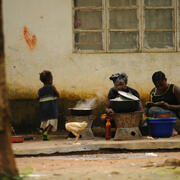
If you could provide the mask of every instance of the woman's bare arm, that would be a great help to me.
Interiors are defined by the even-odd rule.
[[[176,105],[171,105],[167,103],[164,103],[164,105],[165,105],[167,109],[172,110],[180,110],[180,88],[177,86],[175,86],[174,91],[178,104]]]
[[[61,96],[59,94],[59,93],[55,87],[56,86],[52,86],[54,87],[54,91],[57,97]]]

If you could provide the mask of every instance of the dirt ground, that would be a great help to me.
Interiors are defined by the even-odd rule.
[[[148,153],[119,153],[109,154],[75,155],[57,156],[35,157],[26,157],[16,158],[17,166],[21,175],[24,175],[25,180],[60,180],[106,180],[110,179],[117,180],[162,180],[180,180],[180,152],[171,152],[155,153],[150,152]]]

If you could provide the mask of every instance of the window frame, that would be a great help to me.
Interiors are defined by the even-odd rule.
[[[106,28],[105,23],[105,1],[107,0],[102,0],[102,7],[96,7],[92,6],[86,7],[74,7],[74,0],[72,0],[72,7],[73,11],[72,16],[72,30],[73,34],[72,32],[73,44],[73,52],[76,53],[102,53],[106,52],[106,43],[104,42],[106,38],[104,37],[106,36],[105,29]],[[74,28],[75,11],[77,10],[87,11],[86,10],[102,11],[102,30],[82,30],[78,29],[80,30]],[[94,33],[98,32],[102,33],[102,45],[103,49],[101,50],[80,50],[76,49],[75,44],[75,36],[74,38],[75,33],[80,33],[83,32],[90,32]]]
[[[176,41],[177,45],[176,46],[176,50],[177,52],[180,51],[180,21],[179,23],[180,19],[180,0],[176,0],[175,4],[176,2],[176,21],[175,19],[176,25]]]
[[[111,7],[109,6],[109,2],[110,0],[105,1],[107,2],[106,6],[107,22],[107,27],[106,31],[107,37],[106,35],[107,39],[107,48],[106,52],[112,53],[121,52],[139,52],[140,46],[140,21],[139,16],[140,18],[139,11],[139,2],[141,1],[137,0],[137,4],[136,7],[123,7],[125,6],[119,7]],[[112,9],[123,10],[127,10],[136,9],[137,11],[137,23],[138,21],[137,29],[130,29],[132,30],[128,29],[110,29],[109,21],[110,17],[110,10]],[[139,33],[138,40],[139,48],[135,49],[109,49],[110,43],[110,32],[135,32]]]
[[[111,0],[102,0],[102,7],[74,7],[74,0],[72,0],[72,23],[73,53],[86,53],[84,54],[93,53],[140,53],[153,52],[157,53],[162,52],[162,53],[167,52],[176,52],[180,51],[180,31],[179,27],[180,27],[179,21],[180,17],[180,0],[172,0],[173,3],[171,7],[169,6],[165,6],[145,7],[144,2],[144,0],[136,0],[137,2],[136,8],[134,7],[121,7],[113,8],[109,6],[109,1]],[[173,13],[173,25],[174,29],[170,30],[163,30],[161,31],[160,29],[156,30],[149,30],[149,32],[174,32],[173,39],[173,49],[157,48],[150,49],[144,48],[144,40],[145,32],[148,32],[148,30],[145,30],[145,10],[148,9],[172,9]],[[137,9],[137,20],[138,24],[137,29],[110,29],[109,19],[110,17],[110,9]],[[79,30],[74,28],[75,12],[77,10],[98,10],[101,9],[102,11],[102,30]],[[139,32],[138,42],[139,46],[139,48],[135,49],[109,49],[110,41],[110,32],[116,32],[114,31],[121,32]],[[102,34],[102,45],[103,49],[101,50],[80,50],[76,49],[75,44],[75,33],[79,33],[84,32],[101,32]]]
[[[176,52],[177,50],[177,27],[176,27],[177,21],[176,12],[177,14],[176,6],[177,8],[176,3],[177,1],[176,0],[172,0],[172,4],[175,6],[162,6],[156,7],[158,6],[152,7],[153,6],[149,7],[145,7],[144,2],[144,0],[142,2],[142,10],[143,16],[142,14],[143,19],[141,20],[143,20],[142,25],[142,36],[143,36],[141,40],[142,42],[142,52]],[[164,10],[168,9],[172,9],[174,13],[173,12],[174,17],[173,18],[173,22],[172,22],[174,26],[174,31],[173,30],[173,29],[171,30],[166,29],[166,30],[161,29],[155,30],[145,30],[145,10],[147,9],[154,10],[158,9],[157,10],[165,9]],[[144,48],[143,43],[144,45],[144,40],[145,32],[170,32],[174,32],[174,35],[173,42],[174,48],[171,49],[161,48],[148,49]]]

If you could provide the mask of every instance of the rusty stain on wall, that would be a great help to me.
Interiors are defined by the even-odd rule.
[[[36,35],[29,31],[29,30],[25,25],[24,27],[24,37],[27,44],[30,50],[33,50],[35,47],[37,43],[37,40]]]

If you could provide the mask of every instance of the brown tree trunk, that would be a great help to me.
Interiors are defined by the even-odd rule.
[[[7,175],[10,177],[16,176],[18,175],[18,171],[17,171],[13,153],[11,145],[11,137],[9,125],[10,115],[8,108],[8,101],[6,88],[5,75],[5,70],[4,53],[3,32],[2,13],[2,0],[0,0],[0,177],[3,175]]]

